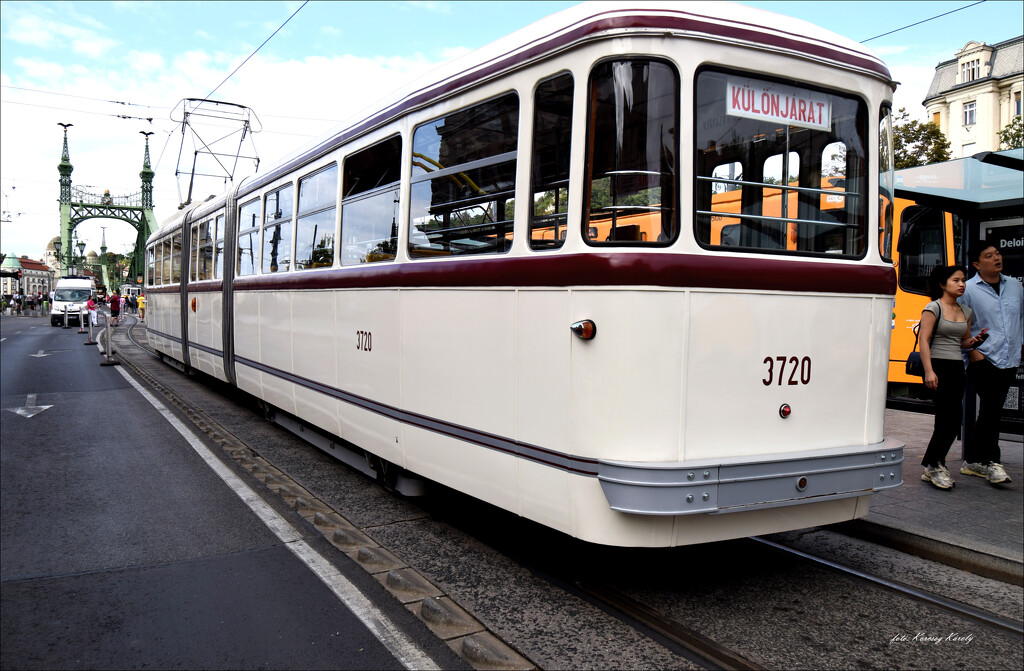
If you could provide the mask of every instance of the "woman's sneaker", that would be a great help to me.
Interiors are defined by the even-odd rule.
[[[942,466],[930,466],[925,468],[924,472],[922,475],[922,480],[929,481],[935,486],[941,489],[949,489],[953,487],[955,483]]]
[[[988,465],[988,471],[987,476],[990,483],[995,484],[1013,482],[1007,474],[1003,467],[997,463],[992,463]]]

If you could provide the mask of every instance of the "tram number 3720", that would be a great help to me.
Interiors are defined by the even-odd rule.
[[[367,331],[356,331],[357,340],[356,349],[360,351],[364,351],[368,352],[372,351],[372,333]]]
[[[767,367],[766,377],[762,379],[763,386],[770,386],[774,383],[780,386],[786,384],[793,386],[810,384],[811,378],[811,361],[810,357],[799,358],[795,356],[778,356],[774,357],[766,356],[763,362]],[[785,382],[787,373],[788,371],[788,382]]]

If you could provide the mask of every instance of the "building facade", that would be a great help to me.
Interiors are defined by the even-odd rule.
[[[21,273],[20,281],[16,276],[3,276],[0,282],[0,290],[6,299],[19,292],[24,295],[41,293],[47,294],[53,289],[55,282],[54,273],[45,263],[25,257],[16,258],[12,255],[5,258],[3,265],[5,270],[15,271],[20,269]]]
[[[995,151],[1001,149],[997,133],[1022,113],[1022,93],[1024,89],[1024,35],[992,45],[973,41],[969,42],[957,53],[955,58],[938,64],[924,104],[929,119],[937,124],[949,142],[951,158],[961,158],[985,151]]]

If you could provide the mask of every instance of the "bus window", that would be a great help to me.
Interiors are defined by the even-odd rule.
[[[564,242],[567,222],[573,94],[573,79],[571,75],[565,74],[540,84],[535,94],[531,186],[532,204],[530,224],[530,247],[539,250],[560,248]]]
[[[588,151],[586,167],[583,227],[588,244],[629,244],[668,245],[678,236],[676,182],[678,148],[679,78],[674,68],[667,63],[645,59],[605,61],[594,68],[589,82]]]
[[[411,257],[424,257],[507,252],[512,245],[519,106],[518,95],[510,93],[496,99],[455,112],[416,128],[413,137],[409,252]]]
[[[332,266],[334,261],[334,243],[338,174],[337,164],[333,164],[326,168],[301,179],[299,183],[298,212],[296,231],[296,268],[300,270]]]
[[[861,100],[804,86],[799,87],[739,73],[704,69],[697,74],[695,99],[697,162],[695,230],[699,243],[712,248],[738,240],[741,247],[778,253],[795,252],[861,257],[866,251],[867,217],[864,199],[868,185],[866,108]],[[742,165],[741,177],[728,176],[722,166]],[[740,226],[738,236],[734,230],[723,241],[722,226]],[[765,183],[779,185],[766,189]]]
[[[401,136],[395,136],[385,141],[349,156],[344,164],[340,260],[343,266],[394,260],[397,252],[397,222],[402,146]]]
[[[931,208],[911,205],[903,210],[900,223],[899,262],[898,279],[900,288],[909,293],[928,295],[930,273],[937,266],[947,265],[945,257],[944,216],[942,211]]]

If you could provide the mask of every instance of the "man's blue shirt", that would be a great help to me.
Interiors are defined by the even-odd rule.
[[[989,328],[988,339],[977,348],[997,368],[1015,368],[1020,365],[1022,344],[1024,337],[1024,290],[1020,281],[1000,273],[1000,289],[999,294],[977,274],[966,282],[965,294],[958,301],[974,310],[970,336],[977,336],[983,328]]]

